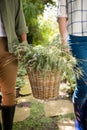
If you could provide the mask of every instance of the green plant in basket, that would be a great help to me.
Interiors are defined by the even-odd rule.
[[[68,46],[64,46],[60,43],[56,43],[58,44],[50,44],[45,46],[39,45],[36,46],[30,45],[21,44],[21,46],[18,46],[17,49],[16,53],[19,55],[19,58],[22,63],[22,65],[29,69],[29,70],[33,69],[33,71],[41,71],[45,73],[48,71],[51,71],[56,73],[58,70],[62,70],[60,71],[65,72],[67,69],[72,71],[73,66],[78,63],[77,62],[76,59],[70,54],[71,53],[66,51],[67,47]],[[77,76],[81,75],[81,70],[77,67],[75,68]]]
[[[18,55],[19,59],[24,67],[27,69],[28,75],[32,89],[34,97],[41,99],[49,99],[54,98],[58,96],[58,88],[60,81],[60,74],[65,74],[63,73],[67,71],[69,76],[69,72],[71,74],[72,69],[75,64],[77,64],[77,62],[75,58],[68,52],[66,50],[67,47],[62,45],[60,42],[57,42],[57,44],[51,44],[44,46],[40,45],[34,46],[22,44],[21,45],[17,47],[16,52]],[[81,71],[78,67],[75,67],[75,71],[77,76],[78,76],[82,74]]]

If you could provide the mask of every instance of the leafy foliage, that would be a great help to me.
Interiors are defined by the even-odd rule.
[[[74,73],[75,70],[75,73],[78,79],[79,79],[79,77],[83,75],[82,72],[81,68],[78,68],[77,66],[79,61],[77,61],[76,60],[77,59],[71,59],[74,57],[72,57],[70,52],[68,51],[69,52],[64,52],[63,54],[64,60],[62,68],[62,72],[61,81],[66,83],[69,87],[68,91],[67,92],[71,97],[73,93],[76,86],[75,78]],[[58,38],[58,34],[56,37],[54,37],[51,43],[52,44],[59,44],[60,39],[60,35]],[[66,48],[70,48],[68,46],[68,43]],[[68,57],[65,56],[69,55],[68,56]],[[73,70],[74,67],[74,72]],[[72,60],[74,60],[76,61],[74,61]]]
[[[68,78],[70,78],[70,74],[71,76],[73,71],[72,72],[73,65],[77,63],[76,59],[73,57],[72,56],[69,52],[65,51],[67,47],[66,46],[62,46],[62,45],[59,40],[58,38],[57,41],[49,44],[49,45],[44,46],[40,45],[34,46],[29,45],[25,46],[25,44],[21,44],[21,46],[18,46],[17,49],[16,53],[20,54],[19,55],[19,57],[23,65],[30,70],[31,70],[31,68],[35,71],[40,71],[45,73],[49,71],[57,73],[59,69],[60,70],[61,70],[63,75],[65,72],[67,76],[68,74]],[[75,68],[78,78],[81,73],[80,69],[77,67]]]
[[[22,67],[21,63],[19,63],[18,70],[17,78],[16,83],[16,87],[20,87],[19,88],[25,85],[24,75],[25,76],[26,75],[26,71],[24,67],[23,69],[23,65]]]
[[[45,33],[43,36],[43,30],[41,30],[39,26],[39,22],[38,17],[42,15],[43,15],[44,10],[46,3],[49,7],[49,4],[51,4],[55,5],[53,1],[54,0],[32,0],[34,1],[30,0],[22,0],[23,2],[23,6],[26,20],[28,28],[29,28],[28,41],[30,44],[41,44],[41,42],[43,42],[45,38]]]

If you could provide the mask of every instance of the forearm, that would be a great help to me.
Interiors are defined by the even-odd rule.
[[[23,42],[27,41],[27,34],[22,34],[20,37],[21,41]]]
[[[58,18],[59,29],[61,37],[61,41],[64,45],[66,42],[66,34],[67,36],[66,32],[67,34],[66,30],[67,18],[65,17],[62,17]]]

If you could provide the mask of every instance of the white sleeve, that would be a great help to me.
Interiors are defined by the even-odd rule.
[[[66,0],[58,0],[58,2],[57,15],[59,17],[67,17],[67,7],[66,2],[67,4]]]

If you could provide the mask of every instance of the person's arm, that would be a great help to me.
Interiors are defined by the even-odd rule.
[[[58,16],[57,21],[59,26],[59,30],[61,37],[61,41],[64,45],[66,42],[66,37],[67,33],[66,35],[67,31],[66,27],[67,23],[67,5],[66,0],[58,0]]]
[[[66,27],[67,21],[66,17],[60,17],[59,19],[58,17],[59,30],[61,37],[61,41],[64,45],[66,42],[66,38],[67,36],[66,31]]]
[[[15,24],[15,28],[17,36],[19,37],[21,42],[23,42],[27,43],[27,39],[28,27],[27,28],[24,14],[21,0],[16,1],[18,2],[16,5],[16,11]]]

